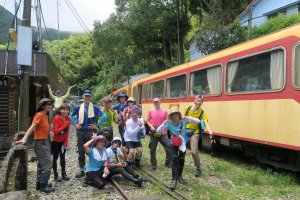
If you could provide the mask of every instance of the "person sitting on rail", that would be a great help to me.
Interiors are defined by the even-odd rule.
[[[212,134],[213,134],[208,123],[208,121],[206,113],[202,110],[201,106],[203,103],[203,96],[199,95],[197,95],[194,100],[194,106],[190,106],[185,109],[185,116],[189,116],[200,119],[201,123],[191,123],[187,124],[186,129],[187,135],[189,139],[191,149],[195,167],[196,167],[195,174],[196,178],[197,177],[201,175],[200,160],[198,147],[198,143],[200,136],[203,132],[205,128],[206,127],[209,133],[210,138],[212,139]]]
[[[141,110],[138,106],[134,106],[131,112],[131,117],[126,123],[126,129],[124,135],[125,142],[126,146],[129,150],[129,152],[127,160],[127,163],[131,168],[133,164],[133,158],[137,167],[141,167],[141,163],[140,163],[142,156],[142,147],[141,138],[145,138],[145,130],[144,121],[141,117],[140,119],[141,114]],[[137,153],[136,154],[134,159],[134,156],[135,148],[137,149]]]
[[[109,97],[107,97],[103,99],[103,107],[102,111],[105,113],[106,117],[106,119],[105,119],[100,127],[100,131],[99,134],[104,135],[107,139],[107,140],[111,142],[113,139],[113,123],[117,124],[118,122],[117,114],[114,110],[110,109],[112,108],[112,99]],[[111,146],[111,143],[109,143],[107,147]],[[99,122],[101,119],[102,118],[99,118]]]
[[[93,185],[99,189],[103,188],[107,181],[107,176],[110,172],[108,168],[108,164],[107,153],[105,147],[109,141],[107,141],[105,137],[101,135],[97,136],[94,132],[92,138],[92,139],[85,143],[83,146],[84,149],[89,158],[89,162],[88,162],[86,170],[85,170],[87,178],[91,181],[92,181]]]
[[[176,189],[177,183],[177,179],[179,183],[184,184],[186,183],[182,176],[184,166],[186,150],[186,144],[188,140],[188,138],[186,134],[186,125],[191,122],[196,123],[200,123],[200,120],[196,118],[190,117],[182,117],[182,115],[180,111],[177,107],[174,107],[170,109],[168,116],[168,120],[167,120],[162,124],[158,127],[157,131],[162,131],[162,129],[169,130],[171,134],[172,155],[172,178],[171,189]]]
[[[141,187],[142,185],[143,180],[127,165],[126,166],[126,162],[121,162],[125,160],[126,160],[127,154],[126,156],[126,151],[122,152],[120,148],[121,144],[122,141],[120,137],[116,137],[112,140],[111,145],[112,146],[106,149],[108,157],[108,167],[110,171],[110,176],[120,174],[126,179]]]
[[[122,139],[122,143],[123,147],[125,144],[124,137],[124,133],[125,127],[124,129],[125,122],[123,113],[124,111],[124,109],[129,105],[125,102],[128,100],[128,96],[124,93],[122,92],[118,95],[117,99],[120,103],[113,106],[112,107],[113,110],[117,110],[117,111],[119,115],[119,123],[118,127],[119,129],[119,133]]]
[[[83,96],[84,100],[83,103],[75,107],[73,111],[71,116],[72,118],[76,117],[76,120],[72,121],[76,123],[72,125],[74,125],[76,129],[78,152],[79,155],[78,158],[80,170],[75,176],[76,178],[80,178],[84,176],[85,162],[85,155],[83,146],[86,142],[90,140],[93,134],[93,132],[96,132],[97,127],[101,126],[101,125],[106,118],[106,115],[99,108],[99,107],[91,102],[92,99],[90,90],[85,90]],[[101,116],[101,120],[96,124],[96,119]]]
[[[39,106],[30,127],[26,132],[24,136],[21,140],[16,142],[16,144],[26,144],[27,139],[31,134],[34,130],[34,150],[36,154],[38,162],[37,165],[37,172],[36,189],[46,193],[50,193],[56,191],[52,186],[52,184],[48,184],[52,167],[51,149],[50,144],[49,136],[50,130],[49,117],[48,117],[50,109],[52,109],[52,101],[46,98],[42,98],[39,103]]]
[[[70,120],[69,113],[70,109],[68,105],[64,104],[63,103],[58,110],[58,114],[53,118],[53,140],[51,144],[51,149],[53,157],[53,164],[54,180],[58,182],[60,182],[63,180],[67,181],[70,180],[66,173],[65,158],[66,150],[68,146],[68,141],[70,125]],[[61,173],[62,177],[58,177],[57,166],[57,162],[58,156],[60,157]]]
[[[169,139],[168,140],[167,131],[157,132],[157,128],[167,119],[168,114],[166,110],[160,108],[160,98],[155,98],[153,99],[154,109],[149,110],[147,115],[147,119],[146,123],[147,123],[150,129],[150,140],[149,144],[151,160],[151,166],[152,170],[156,170],[157,166],[156,153],[158,142],[162,143],[161,144],[164,148],[166,155],[165,166],[171,168],[172,155],[172,151]]]
[[[47,84],[49,92],[50,97],[54,100],[54,111],[53,116],[55,116],[57,114],[58,110],[59,109],[62,104],[63,106],[64,101],[69,95],[72,88],[76,87],[76,85],[74,85],[69,87],[67,93],[64,95],[62,95],[62,93],[60,89],[57,89],[55,93],[56,94],[53,94],[51,88],[50,84]]]
[[[124,114],[125,123],[126,125],[126,121],[131,117],[131,112],[133,107],[136,103],[135,99],[133,98],[135,97],[129,97],[127,101],[128,107],[124,109]]]

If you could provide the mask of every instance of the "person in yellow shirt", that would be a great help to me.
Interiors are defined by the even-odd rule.
[[[194,123],[190,123],[186,125],[186,132],[189,137],[189,140],[193,158],[195,167],[196,167],[195,174],[196,178],[197,177],[201,175],[200,160],[198,147],[198,143],[200,135],[204,131],[205,127],[209,132],[209,136],[212,141],[212,136],[213,134],[208,123],[207,113],[203,110],[202,110],[201,106],[203,103],[203,98],[201,95],[197,95],[195,98],[194,102],[194,106],[191,106],[185,109],[185,116],[191,116],[191,117],[200,119],[200,124]]]
[[[55,112],[59,109],[61,105],[63,105],[65,99],[69,96],[70,92],[71,89],[77,86],[75,85],[74,85],[68,88],[67,94],[63,95],[60,89],[57,89],[55,93],[55,96],[52,92],[50,84],[46,85],[48,86],[49,92],[50,97],[54,100],[54,106]],[[53,116],[55,116],[54,114]]]

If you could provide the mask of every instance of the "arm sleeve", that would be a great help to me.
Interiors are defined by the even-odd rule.
[[[100,110],[97,106],[94,106],[94,109],[96,109],[98,117],[99,116],[101,116],[101,118],[99,122],[98,121],[97,126],[101,126],[102,124],[106,119],[106,114]]]
[[[186,121],[189,123],[191,122],[194,123],[199,124],[200,122],[200,120],[196,118],[194,118],[190,116],[188,116]]]
[[[48,88],[49,90],[49,94],[52,99],[55,100],[56,96],[54,96],[50,87]]]
[[[163,130],[170,130],[170,126],[171,125],[167,124],[162,123],[157,129],[157,132],[161,132]]]
[[[64,99],[68,97],[70,93],[71,88],[69,86],[67,93],[63,96],[60,98]]]
[[[70,115],[71,119],[71,123],[74,125],[78,123],[78,118],[79,106],[75,107],[73,111]],[[74,116],[77,116],[77,119],[74,118]]]
[[[118,110],[119,104],[115,104],[117,105],[112,106],[112,110]]]
[[[32,124],[33,123],[34,123],[38,125],[38,123],[39,125],[42,119],[42,117],[41,113],[37,113],[34,117]]]

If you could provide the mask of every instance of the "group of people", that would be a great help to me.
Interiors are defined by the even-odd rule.
[[[198,142],[200,134],[207,128],[211,139],[212,137],[212,132],[208,124],[207,116],[201,107],[203,100],[203,96],[195,96],[194,105],[186,108],[184,117],[178,108],[174,107],[167,111],[161,108],[161,101],[158,97],[153,99],[154,108],[147,113],[147,119],[143,119],[140,107],[136,103],[133,97],[128,98],[126,94],[120,93],[116,99],[120,102],[113,106],[113,102],[111,97],[104,98],[102,106],[100,107],[92,103],[91,91],[85,90],[83,94],[83,103],[74,107],[72,111],[61,101],[55,104],[55,110],[56,114],[53,119],[53,127],[52,142],[50,142],[50,125],[48,115],[53,103],[50,99],[44,98],[39,103],[39,107],[30,127],[26,132],[24,137],[16,144],[25,144],[28,137],[34,130],[34,149],[38,159],[37,170],[37,182],[36,189],[48,193],[56,190],[48,182],[50,177],[51,169],[53,169],[54,177],[55,181],[69,180],[65,167],[65,154],[68,147],[68,140],[70,125],[73,124],[76,129],[78,153],[79,171],[75,176],[77,178],[85,177],[87,183],[90,183],[98,188],[103,188],[104,186],[113,175],[120,174],[126,179],[141,187],[143,179],[134,172],[132,166],[141,167],[143,149],[141,140],[146,136],[146,130],[149,130],[150,138],[149,146],[151,159],[151,170],[157,170],[156,150],[159,142],[164,148],[166,156],[165,162],[165,166],[172,169],[172,177],[171,188],[175,189],[178,182],[184,184],[183,174],[186,150],[186,143],[190,142],[191,149],[195,167],[195,176],[201,176],[200,160],[198,149]],[[115,123],[118,125],[120,137],[114,137],[113,128]],[[61,172],[61,178],[58,174],[57,167],[57,160],[60,156]],[[86,166],[86,154],[90,158]],[[52,96],[55,101],[60,98]]]

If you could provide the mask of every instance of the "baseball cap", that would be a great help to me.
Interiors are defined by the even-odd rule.
[[[84,91],[83,95],[86,96],[91,96],[91,91],[89,90],[84,90]]]
[[[107,97],[103,99],[103,103],[112,102],[112,99],[109,97]]]

